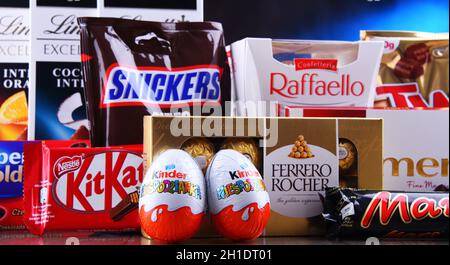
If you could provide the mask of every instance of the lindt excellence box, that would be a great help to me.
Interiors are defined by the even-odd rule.
[[[85,131],[89,128],[86,116],[86,106],[84,97],[83,82],[81,66],[80,31],[77,21],[77,17],[84,16],[97,16],[97,5],[96,0],[81,0],[77,1],[57,0],[30,0],[31,18],[32,27],[31,33],[29,109],[29,126],[28,135],[30,140],[70,140],[81,127]]]
[[[0,3],[0,141],[27,140],[28,111],[28,104],[27,100],[29,83],[28,80],[28,62],[30,50],[29,38],[30,34],[29,0],[2,0]]]
[[[317,235],[323,233],[322,206],[321,196],[326,188],[340,185],[358,188],[375,189],[382,189],[383,123],[382,119],[284,118],[262,118],[208,117],[144,117],[144,161],[146,169],[164,151],[170,149],[182,149],[192,154],[203,170],[207,167],[212,155],[222,149],[235,149],[249,158],[261,172],[271,201],[271,217],[265,232],[265,236]],[[354,159],[344,166],[348,171],[341,170],[340,157],[343,151],[340,145],[341,141],[352,144],[346,151]],[[204,152],[192,152],[196,145],[203,145],[205,141],[210,142],[213,147]],[[211,236],[215,234],[206,220],[200,236]]]
[[[280,40],[249,38],[231,44],[231,61],[233,68],[233,97],[235,101],[235,107],[238,115],[251,116],[268,116],[272,114],[260,109],[248,109],[241,105],[249,102],[279,102],[283,104],[295,104],[303,106],[349,106],[372,107],[375,96],[375,89],[379,67],[383,50],[383,42],[351,42],[300,40]]]

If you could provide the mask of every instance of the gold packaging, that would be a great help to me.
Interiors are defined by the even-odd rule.
[[[321,202],[319,194],[322,190],[323,184],[331,183],[335,186],[339,185],[339,160],[338,151],[340,138],[344,138],[352,143],[357,152],[355,177],[356,188],[381,190],[383,186],[383,121],[379,119],[344,119],[322,118],[259,118],[255,119],[239,117],[149,117],[144,120],[144,154],[146,158],[146,168],[150,167],[151,161],[164,150],[184,148],[188,150],[194,150],[185,146],[199,146],[199,143],[205,141],[213,144],[216,148],[215,152],[224,148],[237,150],[252,160],[262,173],[271,201],[271,216],[263,236],[293,236],[322,235],[326,232],[321,214]],[[315,167],[320,165],[334,169],[328,176],[315,177],[311,175],[305,176],[287,176],[288,172],[293,172],[293,167],[309,166]],[[196,237],[214,237],[218,235],[210,223],[209,218],[205,218],[204,224]],[[294,182],[303,183],[302,188],[311,188],[310,192],[287,188]],[[320,205],[319,211],[310,212],[307,204],[313,201],[314,205]],[[194,154],[204,154],[206,144],[200,144],[201,148]],[[294,146],[296,152],[301,152],[300,157],[292,156]],[[209,128],[213,131],[204,131],[201,127]]]
[[[361,40],[386,40],[386,45],[392,47],[386,47],[384,56],[383,56],[379,74],[378,83],[379,86],[384,85],[407,84],[416,83],[419,89],[421,95],[431,107],[433,101],[430,97],[431,93],[439,90],[444,92],[448,98],[449,92],[449,34],[440,34],[421,32],[372,31],[361,31]],[[378,106],[387,106],[392,107],[392,102],[389,102],[386,97],[378,97]],[[409,107],[407,106],[393,106],[394,107]],[[423,106],[414,106],[418,108]]]

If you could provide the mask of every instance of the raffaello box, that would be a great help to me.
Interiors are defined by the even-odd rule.
[[[248,103],[277,101],[283,104],[289,104],[293,103],[303,106],[345,106],[368,107],[373,106],[377,76],[383,49],[383,42],[355,42],[292,40],[280,40],[249,38],[231,44],[231,59],[233,67],[234,88],[233,93],[237,114],[251,116],[266,116],[270,114],[263,109],[243,107]]]

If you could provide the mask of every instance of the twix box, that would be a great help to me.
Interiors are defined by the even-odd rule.
[[[293,40],[280,40],[248,38],[231,44],[231,54],[233,69],[235,107],[238,115],[257,116],[267,116],[271,114],[263,109],[257,108],[245,108],[245,104],[263,102],[278,102],[282,104],[295,104],[299,106],[351,106],[368,107],[372,106],[375,96],[376,79],[383,49],[383,42],[350,42]]]
[[[97,16],[97,5],[96,0],[81,0],[77,1],[57,0],[30,0],[32,30],[31,37],[30,82],[30,107],[29,111],[30,123],[28,137],[33,140],[38,139],[66,140],[71,138],[77,130],[89,128],[86,116],[86,108],[84,99],[83,82],[80,58],[80,29],[77,22],[77,16]]]
[[[203,21],[203,0],[182,0],[160,1],[155,1],[143,0],[139,1],[133,0],[98,0],[98,9],[99,17],[115,17],[128,19],[141,20],[166,22],[170,22]]]
[[[376,189],[382,189],[382,160],[383,122],[379,119],[287,118],[191,117],[146,117],[144,123],[144,147],[145,167],[148,168],[157,156],[167,149],[182,149],[191,154],[205,172],[214,154],[223,149],[234,149],[245,155],[262,173],[266,189],[269,193],[272,213],[264,235],[269,236],[315,235],[323,233],[322,206],[321,196],[327,187],[342,186]],[[348,171],[342,173],[339,158],[342,154],[341,139],[350,146],[346,150],[353,159],[348,161]],[[202,235],[212,235],[212,230],[205,224]]]
[[[28,62],[30,50],[29,39],[30,31],[29,4],[29,0],[2,0],[0,3],[0,141],[5,140],[27,140],[28,109],[27,96],[29,83],[28,82]]]

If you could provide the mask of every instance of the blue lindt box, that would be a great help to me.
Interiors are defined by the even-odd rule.
[[[22,197],[23,191],[23,148],[24,142],[10,141],[0,141],[0,199],[9,199],[18,198]]]

